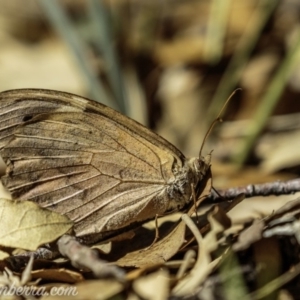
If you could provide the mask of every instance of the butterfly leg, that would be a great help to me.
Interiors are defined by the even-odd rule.
[[[154,240],[150,246],[150,247],[156,243],[159,238],[159,232],[158,223],[158,219],[159,215],[157,214],[156,213],[155,220],[155,236]]]
[[[156,243],[159,238],[159,233],[158,222],[158,218],[162,216],[157,214],[156,213],[155,220],[155,236],[153,242],[150,244],[151,245],[142,250],[145,251],[149,249]]]
[[[196,219],[197,225],[199,222],[199,218],[197,210],[196,196],[195,191],[195,187],[193,183],[191,183],[192,196],[195,209]]]

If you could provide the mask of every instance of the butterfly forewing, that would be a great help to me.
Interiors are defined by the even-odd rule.
[[[178,170],[183,167],[184,157],[179,150],[162,138],[141,125],[105,106],[74,95],[55,91],[35,90],[14,90],[0,94],[0,143],[1,155],[8,167],[7,172],[2,181],[15,198],[32,200],[43,206],[68,216],[75,222],[75,232],[79,237],[105,231],[114,231],[132,223],[146,220],[166,211],[168,206],[166,193],[169,185],[174,181],[174,164]]]

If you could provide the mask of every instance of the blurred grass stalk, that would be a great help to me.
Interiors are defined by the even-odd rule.
[[[210,124],[215,118],[223,105],[224,102],[236,87],[240,79],[243,70],[259,38],[264,27],[278,3],[278,0],[260,0],[255,12],[253,14],[243,35],[238,43],[232,58],[218,86],[215,94],[210,104],[207,114],[207,124]]]
[[[295,264],[292,269],[286,272],[280,276],[266,284],[261,288],[255,291],[248,295],[250,299],[266,299],[267,295],[272,295],[272,293],[277,291],[286,284],[293,280],[294,278],[300,274],[300,264]],[[284,299],[284,297],[280,297],[276,299]]]
[[[243,143],[237,154],[232,157],[232,161],[236,163],[238,167],[241,167],[247,158],[250,152],[253,148],[254,143],[261,132],[264,128],[275,106],[280,98],[288,80],[294,70],[294,68],[298,66],[300,57],[300,28],[297,28],[296,36],[292,36],[293,40],[284,59],[278,69],[271,81],[267,89],[265,94],[262,99],[260,104],[257,109],[253,117],[253,121],[250,126],[248,130],[249,134],[246,139]]]
[[[212,0],[209,17],[208,26],[205,42],[204,53],[204,58],[208,63],[213,64],[219,62],[222,57],[223,53],[224,45],[224,41],[227,28],[229,9],[231,5],[232,1],[230,0],[225,1],[223,0]]]
[[[114,45],[113,26],[111,18],[111,14],[102,2],[98,0],[88,0],[88,10],[90,19],[92,23],[95,44],[100,54],[102,54],[104,62],[106,67],[105,70],[113,92],[121,111],[126,114],[128,114],[126,102],[125,97],[125,92],[119,65]]]
[[[120,108],[120,111],[132,118],[145,125],[147,124],[147,111],[145,95],[143,89],[140,85],[136,70],[134,67],[127,65],[120,66],[118,59],[118,54],[115,45],[117,30],[115,29],[116,25],[116,16],[114,20],[109,6],[103,4],[103,0],[88,0],[88,16],[92,26],[92,38],[99,55],[102,55],[102,59],[105,63],[105,71],[114,96]]]
[[[74,28],[71,21],[65,12],[61,3],[56,0],[39,0],[49,20],[53,27],[60,35],[66,43],[71,51],[80,70],[81,74],[83,74],[87,85],[89,87],[92,97],[96,100],[115,109],[116,109],[125,114],[123,102],[117,103],[109,94],[104,85],[100,82],[87,54],[87,47],[80,37],[76,30]],[[116,75],[112,75],[109,77],[115,84],[111,87],[116,89],[115,81],[110,78]],[[108,34],[102,39],[107,41]],[[121,99],[121,96],[115,99]],[[116,92],[117,95],[119,92]]]

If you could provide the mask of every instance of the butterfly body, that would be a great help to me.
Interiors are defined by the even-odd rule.
[[[202,179],[209,167],[209,161],[201,158],[188,159],[176,148],[161,137],[140,124],[103,105],[75,95],[56,91],[25,89],[0,93],[0,152],[7,166],[6,174],[1,180],[15,198],[22,200],[31,200],[42,206],[68,216],[74,223],[75,235],[82,238],[96,236],[100,239],[105,236],[151,219],[166,212],[181,209],[192,200],[193,190]]]

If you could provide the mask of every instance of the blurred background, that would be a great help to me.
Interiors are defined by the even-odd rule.
[[[223,115],[223,123],[217,124],[205,144],[203,155],[213,150],[212,170],[215,188],[222,188],[273,181],[278,179],[285,180],[298,177],[300,170],[300,0],[163,0],[50,0],[0,0],[0,90],[23,88],[44,88],[70,92],[96,100],[112,107],[146,125],[175,145],[187,156],[197,156],[204,137],[210,125],[217,116],[229,95],[237,88],[242,88],[232,98]]]

